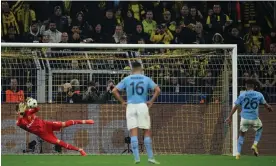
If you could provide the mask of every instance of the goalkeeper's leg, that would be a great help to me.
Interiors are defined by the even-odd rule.
[[[48,142],[52,144],[58,145],[66,149],[70,150],[79,151],[82,156],[86,156],[86,154],[84,150],[80,148],[78,148],[61,140],[60,140],[55,136],[53,132],[48,132],[40,136],[39,137],[41,138],[47,142]]]
[[[53,131],[60,131],[62,127],[63,128],[68,127],[73,125],[82,124],[94,124],[94,121],[92,120],[69,120],[65,122],[53,121],[55,122],[50,121],[46,121],[47,127],[48,128],[49,128]]]

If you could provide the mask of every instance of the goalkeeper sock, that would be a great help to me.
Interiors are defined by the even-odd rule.
[[[244,137],[243,136],[239,136],[238,140],[238,144],[237,149],[238,149],[238,153],[241,154],[241,151],[244,140]]]
[[[148,159],[153,159],[152,143],[152,141],[150,137],[144,137],[144,145],[145,145],[148,156]]]
[[[137,136],[132,136],[131,139],[131,144],[133,153],[135,160],[136,161],[140,161],[139,152],[138,144],[138,140]]]
[[[72,150],[79,151],[79,148],[76,147],[70,144],[63,142],[65,141],[59,140],[61,141],[57,144],[69,150]]]
[[[70,120],[65,122],[65,127],[67,127],[78,124],[85,124],[85,121],[83,120]]]
[[[256,131],[254,143],[254,145],[257,145],[260,140],[262,133],[263,129],[261,127],[260,129]]]

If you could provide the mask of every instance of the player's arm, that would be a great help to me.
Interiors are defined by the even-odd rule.
[[[123,79],[117,86],[113,88],[112,93],[117,100],[122,104],[125,105],[126,103],[120,94],[119,91],[123,91],[121,90],[125,89],[126,85],[125,87],[125,79]]]
[[[29,114],[33,114],[39,111],[41,109],[38,107],[34,107],[36,108],[32,108],[28,110]]]
[[[240,95],[237,100],[236,100],[234,104],[236,105],[232,108],[232,109],[228,117],[225,121],[225,122],[230,123],[231,123],[233,114],[238,110],[238,107],[242,105],[242,98]]]
[[[154,90],[154,92],[153,96],[148,103],[148,106],[151,107],[151,105],[152,105],[155,100],[156,102],[156,100],[160,94],[161,91],[159,87],[154,81],[150,79],[149,83],[149,87],[153,90]]]
[[[264,97],[261,93],[260,99],[260,103],[263,104],[266,109],[270,112],[274,111],[273,110],[272,106],[268,104],[264,98]]]

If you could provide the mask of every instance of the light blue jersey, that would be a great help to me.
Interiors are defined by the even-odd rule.
[[[134,74],[124,78],[116,87],[117,89],[121,91],[124,89],[126,89],[127,97],[127,103],[130,104],[146,103],[147,101],[148,89],[152,89],[152,90],[157,86],[154,81],[150,78],[141,74]]]
[[[235,102],[236,105],[240,105],[242,107],[241,116],[242,118],[250,120],[254,120],[258,118],[259,116],[259,104],[266,104],[266,102],[263,95],[259,92],[251,90],[250,90],[241,94]]]

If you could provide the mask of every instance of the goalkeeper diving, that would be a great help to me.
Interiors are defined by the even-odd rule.
[[[18,126],[24,130],[28,132],[32,133],[36,135],[45,141],[50,143],[53,144],[58,145],[69,150],[79,151],[82,156],[86,156],[86,154],[84,150],[80,148],[78,148],[59,139],[55,136],[54,131],[59,131],[63,128],[79,124],[94,124],[94,120],[69,120],[65,122],[55,121],[49,121],[43,120],[38,117],[35,115],[39,110],[36,103],[34,107],[30,107],[30,106],[31,105],[26,103],[30,103],[35,99],[29,98],[27,98],[26,101],[21,103],[16,106],[16,110],[18,114],[18,118],[16,124]]]
[[[156,83],[150,78],[142,74],[143,69],[139,62],[132,62],[132,74],[124,78],[112,91],[115,97],[121,102],[124,107],[126,106],[126,110],[127,126],[128,130],[130,130],[131,138],[131,145],[135,161],[135,165],[136,164],[140,163],[139,151],[138,142],[138,128],[143,129],[144,131],[144,143],[148,156],[148,162],[154,164],[161,164],[155,160],[153,155],[152,146],[152,142],[150,130],[150,120],[149,109],[157,98],[160,93],[160,89]],[[119,91],[121,91],[126,88],[127,102],[120,96]],[[154,90],[154,94],[150,101],[147,101],[148,93],[149,88],[150,89]]]
[[[255,91],[254,90],[255,84],[256,84],[255,80],[251,79],[248,79],[246,83],[246,91],[239,96],[235,102],[235,106],[233,107],[231,112],[229,116],[226,120],[226,122],[231,123],[232,119],[232,115],[235,113],[239,106],[242,108],[241,113],[240,130],[240,134],[238,138],[238,142],[237,149],[236,159],[240,159],[245,133],[249,130],[247,129],[252,128],[256,131],[255,138],[254,142],[251,148],[255,156],[258,156],[259,154],[257,146],[258,142],[260,141],[263,129],[262,123],[260,119],[259,118],[259,105],[262,104],[266,107],[265,108],[269,110],[269,112],[273,111],[271,106],[266,102],[262,93]]]

